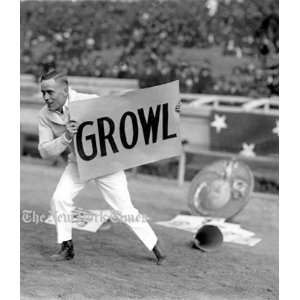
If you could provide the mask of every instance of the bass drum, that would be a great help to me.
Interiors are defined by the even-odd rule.
[[[249,167],[243,162],[232,160],[220,160],[202,169],[194,178],[191,183],[188,193],[188,205],[194,214],[198,215],[229,219],[233,217],[239,213],[246,205],[249,201],[254,188],[254,177]]]

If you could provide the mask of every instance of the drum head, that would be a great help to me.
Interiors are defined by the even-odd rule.
[[[248,202],[254,187],[254,178],[252,173],[248,166],[245,163],[237,161],[220,160],[206,167],[195,176],[191,183],[188,194],[188,205],[195,214],[206,216],[216,217],[228,219],[234,216],[242,210]]]

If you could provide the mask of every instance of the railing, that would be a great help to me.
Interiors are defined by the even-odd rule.
[[[247,111],[271,113],[277,115],[279,110],[279,101],[278,97],[265,98],[261,99],[255,99],[247,97],[218,95],[194,94],[181,94],[181,98],[183,105],[183,114],[190,115],[195,115],[199,114],[199,111],[205,111],[213,109],[222,109],[234,111]]]

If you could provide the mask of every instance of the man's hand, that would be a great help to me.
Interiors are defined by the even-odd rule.
[[[71,120],[66,124],[66,128],[65,135],[68,140],[72,140],[75,133],[76,135],[78,128],[78,123],[76,121],[72,120]]]
[[[175,111],[178,113],[180,113],[181,105],[180,101],[175,107]]]

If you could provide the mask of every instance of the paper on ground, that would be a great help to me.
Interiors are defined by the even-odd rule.
[[[95,232],[100,228],[103,223],[109,219],[112,214],[111,210],[88,210],[80,208],[75,208],[72,213],[72,228],[82,230],[93,232]],[[53,225],[55,225],[54,219],[53,218],[51,214],[45,221],[45,223]]]
[[[175,228],[185,230],[191,232],[196,233],[199,228],[205,224],[209,224],[219,226],[225,222],[225,219],[219,218],[212,218],[193,216],[181,215],[177,215],[176,217],[169,221],[165,221],[157,222],[155,223],[166,227],[168,227]]]
[[[240,224],[236,224],[225,222],[225,219],[219,218],[204,217],[198,216],[181,215],[177,215],[176,217],[169,221],[156,222],[156,224],[161,225],[166,227],[175,228],[191,232],[195,234],[198,230],[198,229],[204,225],[214,225],[218,227],[221,231],[223,235],[224,242],[228,242],[252,246],[256,245],[262,239],[254,237],[255,233],[241,228]]]

